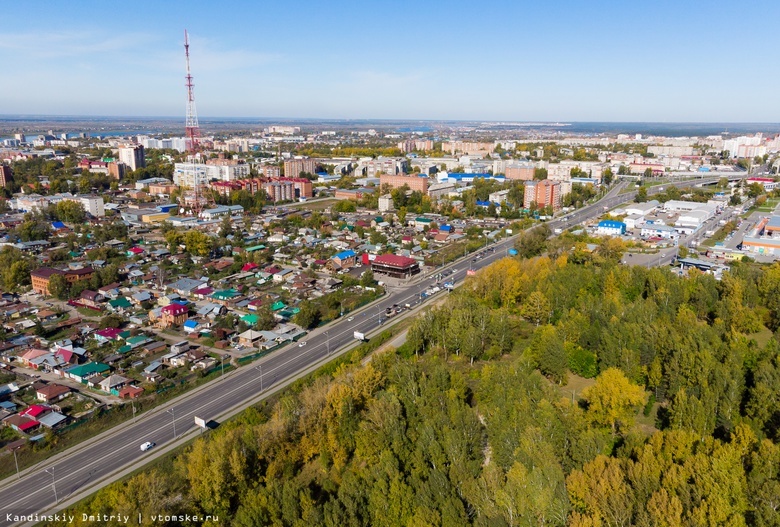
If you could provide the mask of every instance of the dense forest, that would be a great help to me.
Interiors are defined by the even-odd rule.
[[[240,526],[459,526],[776,526],[780,525],[780,350],[775,334],[780,326],[780,263],[770,267],[736,263],[721,281],[695,271],[683,278],[666,270],[624,266],[599,251],[528,259],[505,258],[471,278],[441,304],[416,319],[402,348],[375,354],[368,363],[357,356],[219,427],[174,458],[99,492],[76,512],[139,514],[200,512],[219,516],[219,523]]]

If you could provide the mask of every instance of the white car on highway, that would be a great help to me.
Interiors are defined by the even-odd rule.
[[[142,452],[143,450],[144,452],[149,450],[156,445],[154,444],[156,443],[147,441],[148,442],[144,442],[140,447]]]

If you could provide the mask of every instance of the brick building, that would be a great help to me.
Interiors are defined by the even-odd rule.
[[[509,164],[506,166],[505,173],[506,179],[517,180],[523,180],[528,181],[533,180],[535,169],[532,163],[524,164],[517,163],[515,164]]]
[[[539,208],[550,206],[553,210],[557,210],[561,208],[561,184],[557,181],[544,180],[540,181],[526,181],[524,191],[524,207],[529,209],[534,202]]]
[[[293,159],[284,161],[284,173],[287,178],[298,178],[301,172],[313,174],[316,172],[316,164],[315,160],[306,158],[308,159]]]
[[[13,180],[13,172],[10,166],[5,165],[0,163],[0,187],[4,187]]]
[[[400,188],[406,185],[413,191],[419,191],[424,194],[427,194],[428,190],[428,177],[398,175],[380,174],[380,188],[384,185],[388,185],[392,188]]]
[[[32,288],[35,292],[46,296],[50,295],[48,288],[51,277],[56,274],[62,275],[68,283],[73,283],[79,281],[91,279],[94,273],[94,269],[90,267],[85,267],[80,269],[70,270],[63,270],[46,267],[42,267],[31,272],[31,276]]]

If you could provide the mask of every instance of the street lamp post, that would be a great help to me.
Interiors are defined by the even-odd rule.
[[[329,331],[327,330],[326,329],[325,333],[327,340],[326,339],[327,349],[327,355],[330,355],[329,335]]]
[[[166,411],[172,415],[173,435],[174,440],[176,437],[175,418],[175,412],[173,407]]]
[[[20,474],[17,456],[17,455],[16,451],[21,447],[17,447],[12,449],[12,450],[14,457],[16,467],[17,475],[17,479],[20,479]]]
[[[55,497],[55,503],[58,503],[58,497],[56,488],[56,484],[54,472],[54,467],[49,468],[44,471],[52,475],[52,484],[53,490]]]
[[[258,365],[256,368],[256,370],[260,372],[260,376],[261,392],[263,391],[263,378],[262,365]]]

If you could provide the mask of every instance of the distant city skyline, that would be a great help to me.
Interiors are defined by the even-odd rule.
[[[762,0],[743,5],[718,1],[699,4],[666,0],[650,3],[556,1],[532,6],[510,1],[476,5],[462,1],[417,3],[408,0],[363,3],[347,0],[324,3],[305,1],[292,6],[236,1],[227,8],[204,2],[166,2],[164,9],[149,1],[112,5],[92,0],[57,8],[19,3],[4,5],[4,19],[12,21],[0,37],[5,79],[0,85],[0,114],[99,116],[184,116],[185,104],[183,32],[189,30],[197,109],[201,118],[358,119],[583,122],[780,122],[775,90],[780,74],[766,60],[775,46],[772,33],[757,24],[780,16],[780,4]]]

